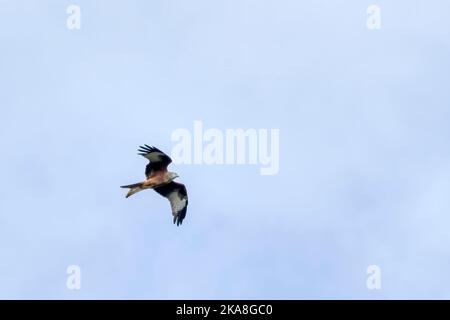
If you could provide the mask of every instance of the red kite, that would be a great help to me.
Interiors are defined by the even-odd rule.
[[[168,165],[172,162],[171,158],[157,148],[145,145],[139,147],[138,153],[149,160],[149,164],[146,166],[145,173],[147,179],[145,181],[129,185],[121,186],[121,188],[129,188],[126,198],[136,193],[146,189],[152,189],[169,200],[171,206],[174,224],[181,225],[186,215],[188,200],[186,186],[173,180],[180,176],[178,174],[167,170]]]

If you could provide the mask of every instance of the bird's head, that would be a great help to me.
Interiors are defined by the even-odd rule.
[[[170,172],[169,174],[169,178],[171,182],[172,181],[180,176],[178,174],[174,172]]]

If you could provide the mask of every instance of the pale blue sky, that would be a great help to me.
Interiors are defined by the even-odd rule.
[[[450,72],[450,2],[442,0],[416,1],[298,1],[294,0],[92,1],[0,1],[0,145],[2,150],[0,200],[0,298],[108,298],[175,298],[179,299],[248,298],[450,298],[450,149]],[[176,128],[192,128],[194,119],[211,128],[280,128],[280,172],[274,176],[261,176],[256,166],[174,165],[187,187],[191,201],[183,227],[177,228],[171,222],[169,203],[151,190],[126,200],[120,185],[141,180],[146,162],[135,154],[137,146],[147,142],[169,153],[172,147],[171,134]],[[83,287],[78,292],[66,289],[66,267],[73,264],[81,266]],[[366,28],[366,8],[376,2],[382,9],[382,30],[371,31]],[[382,291],[369,291],[366,287],[366,268],[375,263],[382,269]],[[72,32],[66,28],[66,6],[79,4],[82,14],[82,30]]]

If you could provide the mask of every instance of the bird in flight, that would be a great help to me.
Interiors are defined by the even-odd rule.
[[[138,154],[141,155],[149,160],[145,170],[146,179],[145,181],[133,184],[121,186],[121,188],[130,188],[125,198],[127,198],[136,193],[146,189],[152,189],[170,201],[174,224],[181,225],[186,215],[188,200],[187,191],[185,185],[174,181],[179,175],[174,172],[169,172],[167,169],[168,165],[172,162],[171,158],[157,148],[146,145],[138,147]]]

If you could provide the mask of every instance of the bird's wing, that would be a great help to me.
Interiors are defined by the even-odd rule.
[[[170,201],[172,211],[173,219],[174,224],[181,225],[184,218],[185,218],[187,209],[188,201],[187,191],[185,185],[173,181],[165,185],[153,189],[156,191],[156,192],[165,197]]]
[[[145,174],[148,179],[155,171],[166,171],[168,166],[172,161],[170,157],[158,149],[147,145],[143,145],[145,146],[140,146],[138,150],[139,154],[143,156],[149,160],[149,164],[146,167]]]

